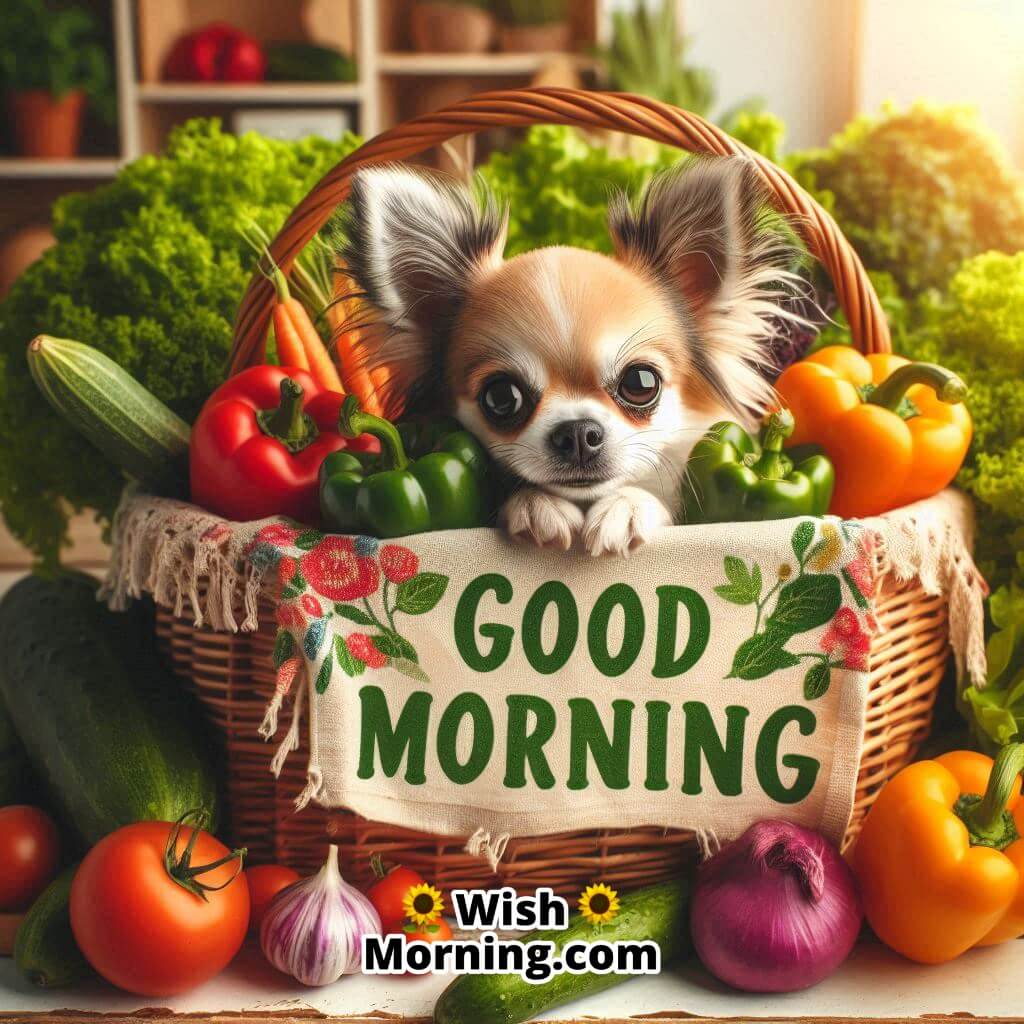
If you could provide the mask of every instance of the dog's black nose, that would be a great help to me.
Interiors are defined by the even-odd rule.
[[[591,419],[567,421],[558,424],[549,435],[550,448],[563,460],[571,465],[584,466],[590,463],[601,451],[604,441],[604,431],[599,423]]]

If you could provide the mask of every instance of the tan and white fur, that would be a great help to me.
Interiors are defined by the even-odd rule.
[[[578,545],[593,555],[626,555],[676,517],[686,461],[693,444],[712,423],[726,417],[752,422],[772,398],[763,372],[767,341],[787,312],[790,252],[781,234],[765,227],[765,195],[750,161],[732,158],[698,161],[655,178],[635,205],[620,196],[609,207],[609,228],[615,244],[615,258],[574,248],[554,246],[503,259],[508,216],[492,198],[437,176],[397,165],[361,170],[354,180],[341,255],[383,325],[371,359],[392,369],[394,385],[416,406],[452,414],[479,438],[515,485],[500,514],[505,528],[516,539],[567,550]]]

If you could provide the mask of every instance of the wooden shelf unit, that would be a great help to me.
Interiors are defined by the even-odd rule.
[[[384,76],[470,76],[479,77],[520,75],[532,76],[541,72],[554,61],[563,61],[567,55],[563,53],[509,53],[455,54],[390,52],[381,54],[378,59],[378,68]],[[584,71],[593,65],[592,59],[572,53],[569,57],[572,64]]]
[[[90,180],[102,179],[114,176],[120,164],[119,158],[81,157],[67,160],[36,159],[2,156],[0,160],[0,179]]]
[[[569,0],[574,53],[418,53],[410,48],[407,23],[413,0],[109,0],[114,31],[114,58],[119,96],[118,153],[106,158],[107,167],[89,158],[97,177],[107,175],[120,164],[158,147],[161,133],[146,130],[146,120],[167,120],[152,109],[166,105],[208,109],[221,117],[232,108],[256,105],[342,105],[354,112],[354,127],[365,136],[373,135],[409,114],[390,94],[404,90],[403,78],[441,79],[445,95],[466,95],[489,82],[497,84],[513,79],[524,85],[554,63],[584,72],[594,66],[589,54],[603,30],[602,0]],[[162,82],[161,68],[171,46],[181,34],[214,21],[232,22],[261,40],[307,40],[335,46],[356,56],[359,79],[351,83],[270,82],[249,84]],[[53,166],[53,178],[91,176],[84,160]],[[47,177],[45,166],[30,169],[25,176]]]
[[[269,82],[249,85],[174,83],[141,84],[137,90],[140,104],[206,103],[239,106],[254,104],[268,104],[287,103],[296,105],[330,103],[360,103],[363,96],[363,86],[359,83],[294,83]]]
[[[0,239],[7,229],[39,219],[55,196],[111,178],[123,164],[143,154],[161,150],[170,128],[191,116],[219,116],[230,126],[233,112],[256,106],[346,110],[354,130],[367,138],[400,121],[453,102],[484,89],[527,85],[533,82],[570,84],[591,72],[593,45],[608,31],[604,0],[569,0],[573,53],[422,53],[412,50],[407,26],[413,0],[91,0],[112,26],[114,64],[118,94],[118,113],[113,152],[66,161],[40,161],[0,155]],[[250,85],[163,82],[160,73],[169,48],[181,34],[215,21],[231,22],[261,40],[307,40],[337,47],[355,55],[359,79],[350,83],[265,82]]]

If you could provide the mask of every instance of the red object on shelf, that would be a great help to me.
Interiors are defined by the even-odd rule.
[[[225,49],[221,69],[222,80],[235,83],[258,82],[265,80],[267,60],[261,44],[251,37],[241,34],[230,41]]]
[[[172,48],[164,63],[164,78],[169,81],[206,82],[222,81],[235,83],[258,82],[265,78],[267,62],[262,46],[257,40],[230,24],[217,22],[180,37]]]

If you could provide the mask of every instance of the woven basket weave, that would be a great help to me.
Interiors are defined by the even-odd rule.
[[[157,636],[177,673],[194,689],[224,741],[227,759],[227,791],[234,842],[248,846],[254,861],[274,860],[310,870],[321,861],[327,834],[340,846],[346,876],[359,883],[369,879],[371,853],[411,866],[444,889],[501,884],[526,890],[544,884],[565,895],[598,878],[624,890],[671,877],[697,853],[692,832],[649,828],[593,830],[511,840],[495,876],[484,860],[465,854],[461,841],[368,821],[350,813],[310,808],[296,815],[292,801],[305,782],[305,744],[275,780],[268,771],[268,749],[256,732],[275,683],[271,659],[275,633],[271,593],[262,598],[259,630],[251,633],[223,633],[193,626],[189,608],[179,618],[166,608],[157,609]],[[408,158],[455,136],[495,128],[551,123],[625,132],[698,153],[745,156],[754,162],[780,210],[792,216],[810,249],[830,275],[856,344],[863,352],[889,352],[889,333],[882,309],[858,258],[829,215],[782,170],[697,116],[643,97],[556,89],[493,92],[406,123],[369,141],[329,172],[297,207],[270,248],[274,261],[288,273],[295,257],[347,197],[354,171],[369,164]],[[898,585],[884,563],[877,566],[876,612],[882,629],[872,640],[865,739],[849,836],[853,835],[880,786],[909,761],[928,732],[933,707],[948,655],[947,609],[943,597],[928,594],[915,582]],[[234,374],[257,360],[274,301],[273,286],[258,273],[252,278],[239,311],[230,368]]]

